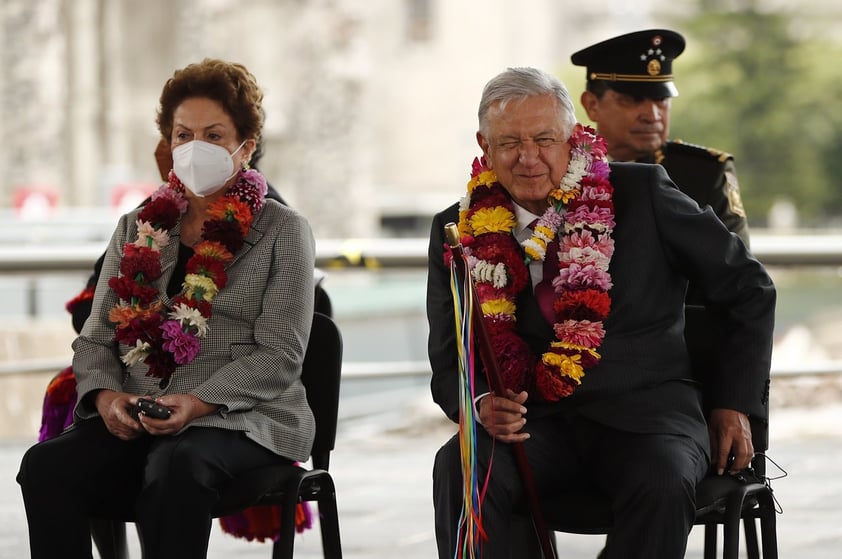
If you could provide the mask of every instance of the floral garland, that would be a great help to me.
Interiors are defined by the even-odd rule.
[[[208,220],[203,224],[201,241],[194,246],[194,255],[188,260],[182,292],[174,298],[170,309],[164,306],[157,288],[152,284],[162,275],[160,250],[170,242],[169,232],[187,210],[188,202],[184,195],[184,186],[171,170],[168,184],[161,185],[137,216],[138,238],[124,246],[119,275],[110,278],[109,284],[121,301],[110,310],[109,320],[116,324],[114,340],[132,347],[121,359],[128,367],[142,361],[149,366],[147,375],[162,379],[161,386],[165,387],[176,366],[192,363],[200,349],[200,339],[206,335],[211,314],[211,302],[227,283],[225,268],[242,246],[255,214],[262,208],[267,190],[265,178],[255,169],[240,171],[236,182],[223,196],[208,207]]]
[[[597,351],[605,335],[602,322],[609,314],[611,302],[608,292],[612,286],[608,269],[615,246],[611,235],[615,222],[605,142],[592,128],[577,124],[569,140],[571,147],[569,166],[559,186],[551,191],[548,198],[549,206],[534,229],[533,236],[520,247],[513,234],[516,223],[513,202],[493,171],[487,168],[484,160],[475,160],[467,195],[460,207],[459,230],[494,353],[501,357],[500,367],[505,385],[516,392],[526,389],[546,401],[556,401],[573,393],[580,384],[585,370],[594,366],[601,360]],[[540,357],[534,355],[528,345],[515,331],[517,295],[530,285],[529,261],[545,259],[547,247],[559,235],[559,274],[551,280],[556,297],[553,307],[556,319],[553,326],[555,338]]]

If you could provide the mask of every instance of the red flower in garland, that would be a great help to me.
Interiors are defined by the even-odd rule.
[[[233,221],[221,220],[210,220],[205,223],[203,227],[203,238],[221,243],[232,253],[237,252],[242,246],[244,239],[239,224]]]
[[[199,254],[196,254],[194,258],[191,258],[186,269],[187,274],[196,274],[205,276],[211,279],[219,288],[224,287],[227,283],[227,276],[224,264],[219,259]]]
[[[514,330],[514,322],[505,323],[499,322],[498,324],[505,324],[505,328],[501,328],[491,338],[492,351],[498,358],[498,364],[503,383],[508,388],[518,393],[528,388],[530,383],[527,374],[528,370],[534,367],[536,359],[528,345]]]
[[[144,207],[138,215],[138,220],[148,222],[158,229],[168,230],[174,227],[183,212],[177,203],[173,203],[173,198],[165,196],[158,196],[150,200]]]
[[[159,338],[158,332],[164,319],[160,313],[146,313],[132,318],[122,327],[115,329],[115,340],[126,345],[135,346],[138,341],[146,341]]]
[[[607,318],[610,308],[611,302],[607,292],[595,289],[585,289],[581,290],[576,290],[564,291],[554,303],[554,309],[557,315],[575,317],[581,320],[600,321]]]
[[[152,302],[158,297],[158,293],[157,289],[149,285],[139,283],[133,278],[126,276],[121,276],[117,277],[113,277],[109,279],[109,285],[122,300],[134,302],[141,305],[146,305]]]
[[[124,255],[120,267],[120,271],[123,276],[134,278],[139,282],[150,283],[160,277],[161,273],[160,259],[158,252],[147,247],[139,247],[135,245],[129,244],[124,247]]]

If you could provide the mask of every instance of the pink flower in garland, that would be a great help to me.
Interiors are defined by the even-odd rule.
[[[606,259],[610,260],[614,251],[614,241],[608,234],[601,234],[597,235],[588,230],[582,230],[580,231],[574,231],[569,234],[564,236],[560,242],[560,252],[565,254],[569,252],[575,254],[577,250],[584,252],[591,251],[597,251],[601,256],[594,256],[594,260],[599,262],[607,269],[607,261],[604,262],[601,260]],[[569,260],[574,261],[577,260],[571,256]],[[569,258],[565,255],[564,259]]]
[[[610,167],[607,161],[603,160],[594,160],[591,165],[590,170],[590,176],[584,184],[586,185],[594,181],[607,182],[610,174]]]
[[[554,325],[554,331],[557,338],[561,341],[591,349],[595,349],[600,345],[605,333],[601,322],[593,322],[586,320],[567,320]]]
[[[565,215],[566,226],[571,228],[576,227],[581,228],[583,224],[587,224],[589,228],[608,229],[612,229],[615,225],[612,208],[602,207],[597,207],[586,205],[582,205]]]
[[[552,283],[557,293],[566,288],[580,288],[589,287],[601,290],[608,291],[613,286],[610,276],[607,271],[593,264],[582,265],[578,263],[572,263],[561,270],[559,276],[553,279]]]
[[[175,320],[170,320],[165,322],[161,325],[162,337],[164,341],[162,345],[163,349],[173,354],[174,360],[177,364],[182,365],[189,363],[198,355],[200,348],[200,342],[199,338],[190,332],[186,332],[179,321]]]
[[[265,178],[260,172],[255,169],[249,169],[241,172],[238,182],[229,189],[227,196],[242,201],[251,207],[252,212],[256,213],[261,209],[264,203],[268,188]]]

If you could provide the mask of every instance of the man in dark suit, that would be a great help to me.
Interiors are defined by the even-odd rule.
[[[482,509],[482,527],[488,538],[481,551],[486,558],[521,556],[510,551],[511,519],[524,498],[509,443],[523,443],[539,495],[549,495],[586,479],[610,497],[615,520],[603,558],[682,558],[694,516],[694,487],[712,465],[720,473],[745,469],[753,454],[748,416],[763,413],[771,354],[776,290],[762,266],[709,209],[703,209],[677,189],[660,166],[631,163],[611,163],[608,187],[604,183],[607,167],[599,140],[587,142],[565,87],[555,77],[528,67],[502,72],[486,85],[480,104],[477,140],[483,152],[485,168],[479,163],[466,200],[434,216],[430,240],[427,303],[432,396],[448,417],[457,422],[460,414],[459,358],[443,226],[458,221],[493,344],[507,383],[506,394],[491,393],[479,374],[475,386],[477,480],[484,480],[494,454]],[[718,375],[708,422],[703,415],[700,388],[693,379],[683,333],[683,304],[688,280],[694,282],[728,325],[717,345]],[[453,438],[437,453],[433,475],[438,557],[452,557],[459,542],[463,489],[458,436]],[[552,279],[554,303],[548,311],[539,300],[542,282]],[[545,254],[559,256],[559,263],[544,273],[545,259],[536,241],[549,243]],[[547,210],[550,195],[563,202],[553,218]],[[528,248],[532,261],[524,262],[520,244]],[[562,241],[561,249],[553,248],[551,238]]]
[[[571,56],[572,64],[586,67],[587,88],[581,95],[580,100],[589,117],[596,125],[598,133],[606,139],[610,159],[617,161],[632,161],[661,164],[680,190],[692,198],[702,207],[709,205],[728,228],[749,244],[748,226],[739,190],[733,155],[721,151],[675,140],[669,140],[671,102],[679,93],[674,81],[672,63],[685,49],[685,40],[680,33],[664,29],[651,29],[617,36],[582,49]]]

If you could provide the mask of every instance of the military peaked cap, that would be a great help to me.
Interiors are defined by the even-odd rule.
[[[685,40],[678,32],[662,29],[653,29],[626,34],[606,40],[574,53],[571,57],[572,64],[586,67],[588,83],[599,80],[605,80],[611,89],[637,97],[658,98],[678,96],[678,91],[673,82],[672,61],[682,53],[685,47]]]

